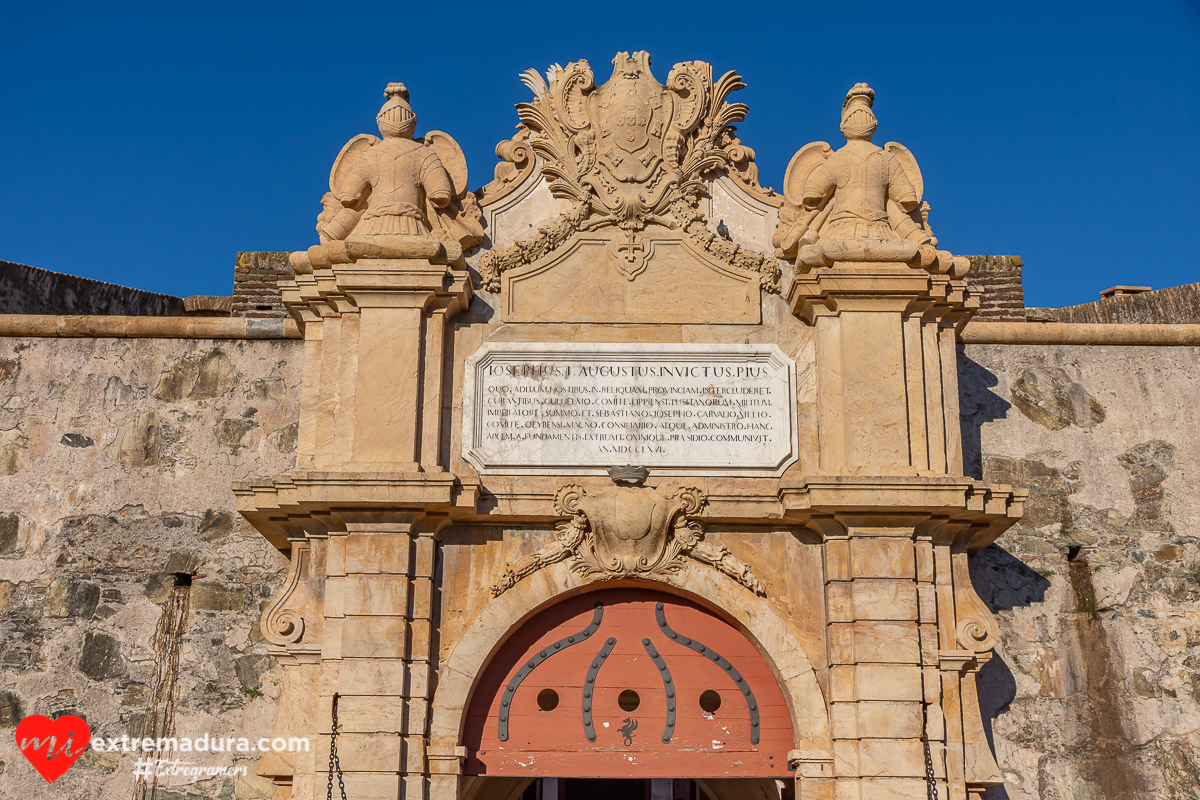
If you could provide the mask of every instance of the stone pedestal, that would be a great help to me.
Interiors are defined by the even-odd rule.
[[[445,470],[441,451],[443,363],[447,320],[471,302],[471,281],[458,252],[426,258],[369,258],[314,268],[311,274],[297,274],[294,284],[284,284],[285,304],[301,326],[305,339],[305,379],[299,437],[299,466],[308,468],[416,472]]]
[[[967,320],[977,301],[969,296],[962,281],[897,262],[839,262],[796,276],[786,294],[794,313],[817,328],[817,376],[821,474],[962,474],[962,450],[959,423],[955,333]]]

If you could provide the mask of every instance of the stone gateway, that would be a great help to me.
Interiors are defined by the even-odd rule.
[[[740,76],[691,60],[655,76],[648,53],[617,53],[609,76],[583,61],[526,72],[516,135],[498,145],[493,179],[472,190],[464,154],[450,133],[418,130],[419,83],[387,85],[374,132],[329,144],[331,171],[312,239],[293,252],[239,254],[235,298],[130,298],[136,316],[0,316],[0,728],[32,715],[85,717],[96,737],[208,736],[312,743],[312,748],[220,756],[244,773],[194,786],[159,784],[157,796],[380,800],[941,800],[1195,797],[1200,648],[1195,536],[1200,510],[1186,481],[1200,470],[1196,397],[1200,327],[1024,321],[1018,258],[956,256],[934,232],[918,157],[898,142],[876,143],[875,91],[860,82],[814,117],[814,134],[840,124],[844,146],[798,138],[773,191],[733,127],[745,117]],[[41,800],[154,795],[123,754],[91,749],[51,788],[18,757],[0,762],[0,795]],[[187,316],[144,316],[169,305]]]
[[[349,211],[321,212],[322,243],[290,256],[296,275],[282,293],[306,341],[297,470],[236,487],[242,513],[291,559],[291,577],[264,614],[263,631],[286,676],[276,731],[311,730],[340,754],[340,778],[354,798],[511,798],[533,780],[546,796],[579,779],[649,778],[664,798],[696,791],[728,797],[759,784],[807,798],[967,796],[1003,780],[984,734],[975,679],[997,639],[997,624],[970,584],[966,560],[1020,518],[1024,492],[964,476],[954,337],[979,304],[963,281],[967,261],[937,248],[915,159],[900,145],[873,146],[872,90],[855,85],[844,112],[845,149],[802,150],[790,169],[783,198],[759,184],[752,153],[732,133],[747,108],[726,99],[742,82],[696,61],[677,65],[660,85],[645,53],[617,54],[611,79],[598,86],[586,61],[523,76],[534,95],[495,179],[450,217],[484,231],[482,248],[434,229],[452,195],[432,145],[403,140],[421,168],[388,171],[388,200],[361,200],[396,110],[412,112],[391,86],[381,119],[382,144],[352,140],[334,168],[333,195]],[[295,797],[325,796],[327,764],[278,760],[259,767]],[[344,180],[342,162],[360,152]]]

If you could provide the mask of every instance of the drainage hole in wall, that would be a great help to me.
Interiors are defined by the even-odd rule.
[[[556,691],[552,689],[543,689],[537,696],[537,703],[539,708],[543,711],[553,711],[559,704],[559,697]]]

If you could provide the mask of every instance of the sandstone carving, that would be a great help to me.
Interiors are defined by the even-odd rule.
[[[481,214],[476,199],[467,189],[468,174],[465,158],[458,144],[447,134],[433,130],[420,139],[413,139],[417,119],[404,84],[390,83],[385,90],[386,101],[376,118],[383,139],[362,133],[343,146],[330,172],[330,191],[321,198],[323,207],[316,226],[322,245],[343,240],[365,240],[383,246],[396,237],[432,237],[470,249],[482,240]]]
[[[905,146],[891,141],[882,148],[870,142],[879,124],[872,110],[874,92],[866,83],[858,83],[849,91],[842,107],[841,130],[848,143],[836,152],[825,142],[812,142],[799,150],[788,165],[784,183],[784,203],[780,212],[780,224],[773,239],[777,257],[795,258],[801,271],[842,261],[899,261],[961,278],[970,266],[966,259],[937,249],[937,240],[928,223],[929,205],[922,200],[923,180],[915,158]]]
[[[573,208],[526,240],[485,253],[479,264],[485,289],[500,292],[500,276],[509,269],[531,263],[563,246],[577,233],[609,229],[613,237],[608,259],[631,281],[641,273],[646,250],[639,233],[651,226],[677,231],[700,249],[741,270],[760,274],[763,289],[777,291],[779,272],[776,260],[712,235],[696,205],[705,188],[702,176],[723,169],[758,195],[770,195],[758,185],[752,150],[738,142],[732,125],[745,117],[746,105],[726,102],[728,94],[745,86],[738,75],[730,71],[714,82],[710,64],[686,61],[674,66],[664,87],[653,77],[647,52],[617,53],[612,77],[598,89],[586,60],[550,68],[545,79],[533,69],[521,77],[535,95],[534,101],[517,106],[525,130],[509,143],[501,143],[496,152],[506,161],[497,168],[497,179],[481,191],[491,200],[518,185],[532,157],[525,151],[525,141],[542,162],[541,170],[555,196],[571,201]]]
[[[554,542],[506,566],[502,579],[490,589],[496,597],[529,575],[549,565],[567,560],[572,571],[590,580],[636,577],[660,580],[684,570],[687,557],[709,565],[761,596],[766,592],[744,562],[733,556],[726,548],[703,541],[703,524],[696,518],[707,506],[707,495],[695,487],[680,487],[666,494],[640,484],[647,472],[632,476],[619,473],[630,468],[612,468],[614,487],[589,492],[575,483],[562,486],[555,496],[555,512],[570,519],[559,523]]]

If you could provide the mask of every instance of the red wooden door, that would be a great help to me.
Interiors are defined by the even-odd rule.
[[[587,777],[788,777],[787,756],[793,741],[789,713],[773,673],[749,641],[729,623],[696,604],[666,593],[641,589],[615,588],[578,595],[543,611],[526,623],[503,645],[477,682],[468,712],[465,740],[468,750],[467,775]]]

